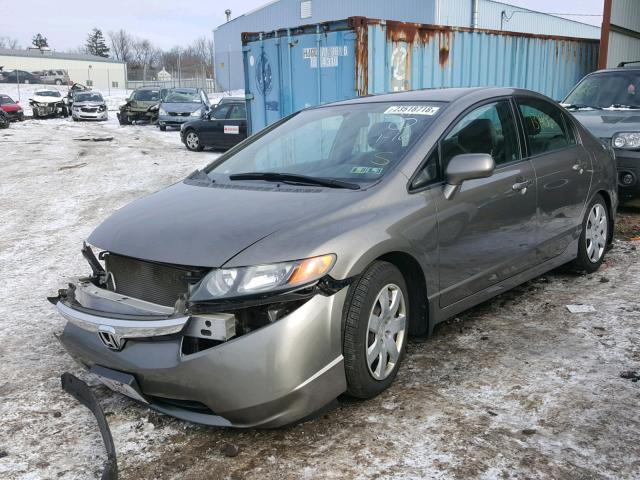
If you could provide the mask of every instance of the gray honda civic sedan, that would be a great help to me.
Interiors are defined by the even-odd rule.
[[[120,209],[94,230],[81,250],[92,270],[51,299],[67,321],[60,339],[68,352],[108,386],[162,412],[191,421],[217,426],[278,427],[302,419],[326,406],[343,393],[366,400],[388,388],[399,370],[409,336],[428,336],[437,323],[547,271],[570,262],[585,272],[597,271],[611,242],[617,205],[616,168],[612,150],[585,130],[570,114],[542,95],[509,87],[414,91],[356,99],[301,111],[259,132],[181,182]]]

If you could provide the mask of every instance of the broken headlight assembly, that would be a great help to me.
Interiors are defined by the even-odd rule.
[[[227,269],[223,268],[211,270],[189,297],[192,302],[221,300],[266,293],[276,293],[303,287],[312,284],[328,274],[335,263],[337,257],[333,254],[294,261]]]

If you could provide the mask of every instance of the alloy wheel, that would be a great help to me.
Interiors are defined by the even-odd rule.
[[[199,148],[199,138],[197,134],[193,132],[189,132],[186,137],[186,143],[189,148],[190,149],[195,150]]]
[[[608,233],[608,222],[606,210],[602,204],[594,204],[588,217],[585,231],[586,251],[588,258],[592,263],[596,263],[600,260],[604,253],[607,241]]]
[[[392,373],[398,360],[403,343],[406,329],[406,306],[404,296],[400,288],[394,284],[387,284],[379,292],[374,303],[368,320],[366,350],[366,361],[370,374],[377,380],[384,380]]]

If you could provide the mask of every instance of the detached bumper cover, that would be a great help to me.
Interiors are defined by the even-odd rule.
[[[181,419],[210,425],[244,427],[279,427],[303,418],[325,406],[346,390],[346,384],[341,345],[341,316],[346,288],[331,296],[317,295],[287,316],[263,328],[190,355],[182,354],[183,329],[189,321],[189,316],[150,320],[125,320],[88,314],[62,301],[57,304],[58,311],[69,320],[59,340],[70,354],[88,368],[96,365],[133,375],[150,407]],[[100,325],[111,326],[126,337],[126,343],[120,352],[107,347],[96,332]],[[152,338],[144,336],[145,321],[154,330]],[[206,408],[190,408],[191,404]]]

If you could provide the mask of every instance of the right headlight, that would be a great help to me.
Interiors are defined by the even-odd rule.
[[[620,132],[613,135],[612,140],[612,147],[620,149],[640,149],[640,132]]]
[[[160,107],[159,110],[159,115],[166,116],[167,114],[167,112],[163,109],[165,108]]]
[[[284,291],[311,284],[326,275],[331,269],[335,263],[337,255],[330,254],[294,261],[227,269],[214,269],[203,279],[191,297],[192,301],[225,299],[256,294]]]

